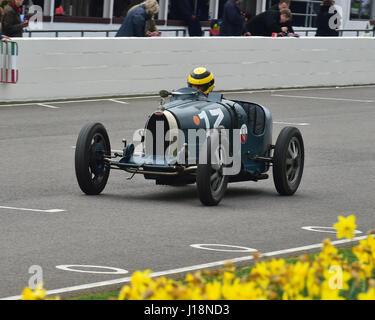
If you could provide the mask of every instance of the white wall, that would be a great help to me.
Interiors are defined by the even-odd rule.
[[[84,97],[147,94],[154,94],[163,89],[175,89],[185,86],[188,72],[195,66],[206,65],[216,76],[216,90],[228,90],[316,86],[366,84],[375,83],[375,38],[231,38],[210,37],[206,38],[98,38],[18,39],[19,55],[18,59],[19,73],[19,84],[0,84],[0,102],[79,98]]]

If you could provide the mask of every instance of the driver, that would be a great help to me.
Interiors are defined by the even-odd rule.
[[[215,82],[213,74],[208,70],[204,67],[198,67],[191,71],[190,73],[187,81],[188,87],[196,89],[200,91],[205,95],[207,96],[213,89],[215,85]]]

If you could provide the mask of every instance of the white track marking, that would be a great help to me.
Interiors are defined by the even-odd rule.
[[[304,230],[316,232],[328,233],[332,233],[336,234],[337,232],[335,228],[331,227],[312,226],[306,226],[301,228]],[[356,234],[360,234],[364,232],[357,230],[356,230],[353,232]]]
[[[121,101],[114,99],[110,99],[108,100],[116,103],[125,104],[129,104],[129,103],[125,101]]]
[[[227,94],[247,94],[251,93],[278,92],[299,91],[304,91],[325,90],[332,90],[345,89],[366,88],[371,88],[375,87],[375,85],[362,85],[358,86],[346,86],[326,87],[316,87],[296,88],[284,88],[276,89],[262,89],[256,90],[258,89],[251,90],[231,91],[226,91]]]
[[[53,109],[59,109],[59,107],[54,106],[46,104],[40,103],[36,104],[39,106],[40,106]]]
[[[168,275],[194,271],[207,268],[223,266],[229,261],[234,263],[253,260],[253,256],[243,256],[245,257],[234,258],[202,264],[185,267],[152,273],[150,277],[155,277],[166,276]],[[64,293],[90,289],[95,288],[129,282],[131,280],[131,276],[117,279],[86,284],[82,285],[74,286],[51,290],[47,290],[47,295],[55,295]],[[262,254],[261,257],[268,257],[277,256],[285,254],[293,253],[315,249],[322,247],[322,243],[321,243],[299,247],[270,252]],[[352,239],[337,240],[330,242],[334,245],[353,242],[368,238],[367,235],[365,236],[356,237]],[[17,300],[21,299],[21,296],[14,296],[10,297],[2,298],[0,300]]]
[[[84,265],[58,265],[60,266],[56,266],[56,268],[64,271],[79,272],[83,273],[104,274],[110,274],[114,275],[119,274],[127,274],[128,272],[129,271],[123,269],[111,267],[104,266]],[[99,271],[81,270],[78,268],[89,268],[104,269],[113,270],[111,271]]]
[[[0,209],[12,210],[23,211],[39,212],[42,213],[57,213],[64,212],[67,210],[61,209],[51,209],[45,210],[39,209],[21,208],[14,207],[0,206]]]
[[[371,103],[375,101],[373,100],[363,100],[353,99],[337,98],[323,97],[305,96],[288,95],[276,94],[272,94],[273,97],[295,98],[306,99],[324,100],[339,101],[359,102],[366,103]]]
[[[265,92],[271,93],[276,92],[301,91],[327,90],[347,89],[366,88],[371,88],[375,86],[375,85],[362,85],[358,86],[350,86],[328,87],[324,87],[290,88],[270,89],[252,90],[230,91],[222,91],[229,95],[234,94],[264,93]],[[52,103],[55,104],[83,103],[88,102],[93,102],[110,101],[110,98],[103,98],[99,99],[85,99],[75,100],[53,101],[37,102],[14,104],[0,104],[0,107],[23,106],[34,106],[40,104]],[[117,100],[123,100],[148,99],[159,98],[159,95],[147,95],[143,96],[121,97],[114,99]],[[372,100],[368,100],[365,102],[373,102]],[[357,100],[348,100],[351,101],[359,101]],[[363,101],[364,100],[358,100]]]
[[[105,98],[101,99],[97,99],[77,100],[57,101],[49,101],[38,103],[36,102],[32,103],[24,103],[16,104],[18,103],[10,104],[0,104],[0,107],[4,107],[23,106],[33,106],[44,105],[48,103],[55,104],[62,104],[79,103],[96,102],[111,101],[116,100],[116,101],[113,102],[128,104],[127,102],[122,102],[117,100],[125,100],[140,99],[142,99],[155,98],[160,96],[139,96],[135,97],[125,97],[113,99]],[[54,107],[57,108],[59,107]]]
[[[254,252],[258,251],[258,250],[246,247],[233,245],[217,244],[191,244],[190,246],[197,249],[207,250],[225,252]],[[222,247],[227,248],[227,249],[209,248],[210,246],[213,247]],[[231,249],[228,248],[233,248]]]
[[[309,123],[297,123],[287,122],[277,121],[273,121],[274,124],[290,125],[301,126],[308,126],[311,124]]]
[[[161,97],[158,95],[149,95],[147,96],[141,96],[127,97],[117,98],[117,100],[126,100],[141,99],[159,98]]]

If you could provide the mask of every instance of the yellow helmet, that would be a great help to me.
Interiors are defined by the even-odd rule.
[[[189,87],[196,86],[200,87],[201,91],[206,95],[214,89],[215,83],[214,77],[212,73],[204,67],[200,67],[196,68],[189,74],[187,83]]]

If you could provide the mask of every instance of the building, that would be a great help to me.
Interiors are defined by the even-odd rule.
[[[33,4],[40,5],[43,9],[43,30],[118,30],[119,27],[128,9],[133,5],[142,1],[139,0],[29,0],[25,1],[26,6]],[[343,18],[341,29],[363,29],[370,28],[370,21],[375,18],[375,0],[336,0],[336,4],[342,7],[343,11]],[[291,9],[293,13],[293,25],[297,26],[296,30],[303,29],[314,28],[316,15],[321,1],[317,0],[292,0]],[[160,11],[157,19],[157,23],[160,28],[164,30],[175,30],[168,35],[176,35],[178,30],[185,30],[186,23],[175,17],[171,11],[171,5],[174,0],[158,0],[160,5]],[[197,12],[201,18],[202,26],[208,28],[210,19],[220,19],[222,14],[223,7],[226,0],[191,0],[194,4]],[[242,0],[241,7],[249,18],[265,10],[279,0]],[[64,13],[60,14],[54,10],[57,6],[62,6]],[[70,36],[75,36],[71,32]],[[165,36],[169,33],[163,33]]]

